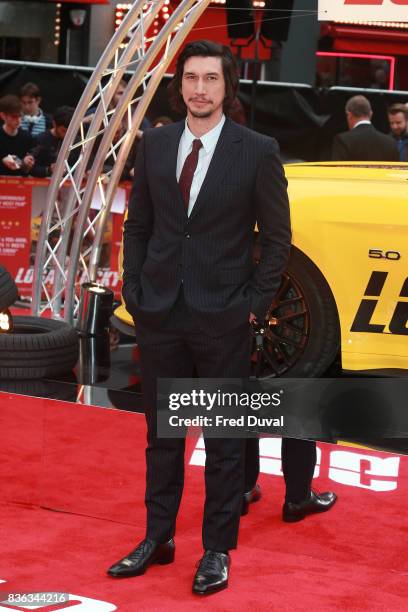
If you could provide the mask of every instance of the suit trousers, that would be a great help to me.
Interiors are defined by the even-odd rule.
[[[237,377],[248,377],[250,364],[250,345],[249,322],[223,336],[214,338],[207,335],[200,329],[193,313],[185,302],[182,290],[177,301],[163,325],[158,329],[139,325],[135,319],[136,332],[140,350],[140,361],[145,413],[147,422],[146,479],[147,537],[158,542],[166,542],[174,536],[176,520],[184,484],[184,461],[185,439],[158,438],[156,406],[157,378],[193,378],[193,369],[200,378]],[[222,552],[236,547],[244,488],[244,466],[245,440],[237,439],[204,438],[206,454],[205,477],[205,502],[202,535],[204,549]]]
[[[310,493],[313,476],[316,463],[316,444],[314,441],[290,438],[283,438],[281,451],[282,461],[282,467],[286,488],[286,494],[285,501],[289,502],[298,503],[307,499]],[[260,469],[259,450],[259,439],[255,438],[247,438],[246,443],[245,476],[245,491],[251,491],[256,484]]]

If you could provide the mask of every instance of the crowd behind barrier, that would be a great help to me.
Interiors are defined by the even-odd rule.
[[[251,80],[241,80],[239,97],[243,104],[248,126],[258,131],[273,136],[278,140],[284,160],[324,161],[331,158],[332,143],[336,134],[348,130],[344,110],[347,100],[354,95],[363,94],[369,99],[373,110],[373,123],[376,128],[385,133],[389,132],[387,109],[395,103],[408,103],[408,92],[349,88],[345,87],[318,88],[303,84],[277,83],[258,81],[255,86]],[[75,107],[92,73],[92,68],[18,62],[0,60],[0,97],[9,94],[15,94],[29,81],[37,84],[42,94],[42,108],[46,114],[53,113],[59,106],[68,106]],[[147,119],[151,120],[162,115],[168,116],[175,120],[181,119],[170,109],[166,87],[171,76],[167,75],[163,79],[147,111]]]

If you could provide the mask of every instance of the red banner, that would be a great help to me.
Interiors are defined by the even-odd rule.
[[[34,273],[33,266],[38,243],[43,212],[46,199],[45,189],[49,184],[49,179],[0,177],[0,264],[4,266],[14,278],[21,296],[30,296],[32,292],[32,286]],[[116,192],[124,192],[118,203],[113,205],[111,214],[104,233],[100,265],[97,275],[97,282],[109,287],[114,291],[116,299],[120,299],[121,291],[121,281],[118,269],[118,258],[122,239],[123,217],[125,204],[129,197],[131,182],[124,182]],[[43,282],[51,292],[54,279],[54,271],[51,267],[43,270]],[[77,282],[82,283],[88,280],[85,273],[78,272]],[[96,209],[101,208],[97,204]]]
[[[20,266],[27,266],[30,254],[31,203],[31,186],[23,183],[18,179],[11,179],[2,178],[0,181],[0,263],[9,271],[12,276],[16,276]]]

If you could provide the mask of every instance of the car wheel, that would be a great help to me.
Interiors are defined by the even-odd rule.
[[[334,361],[340,347],[340,327],[336,305],[331,291],[323,276],[313,263],[297,250],[293,250],[279,290],[262,327],[264,331],[261,340],[254,335],[251,362],[252,375],[261,378],[282,376],[289,377],[316,377],[322,375]]]
[[[77,332],[67,324],[63,322],[38,317],[22,316],[15,316],[13,320],[13,330],[8,333],[0,334],[0,379],[24,379],[43,378],[61,375],[72,370],[78,360],[79,344]]]
[[[0,266],[0,310],[7,308],[13,304],[17,300],[18,296],[18,289],[16,284],[14,280],[9,273],[4,267]]]

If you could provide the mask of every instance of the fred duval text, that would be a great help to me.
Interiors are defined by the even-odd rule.
[[[284,417],[283,415],[278,418],[262,418],[255,415],[245,415],[235,418],[225,417],[221,415],[217,415],[213,417],[205,416],[196,416],[191,418],[183,417],[176,415],[171,415],[169,418],[169,425],[173,427],[187,427],[191,426],[196,427],[276,427],[284,427]]]

